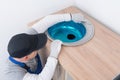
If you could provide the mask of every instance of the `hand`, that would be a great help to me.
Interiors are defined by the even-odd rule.
[[[72,15],[71,13],[72,19],[73,21],[77,23],[81,23],[79,22],[84,21],[84,16],[79,13],[73,13]]]
[[[51,50],[50,55],[52,57],[58,58],[59,53],[60,53],[62,42],[59,40],[54,40],[51,44],[51,48],[50,46]]]

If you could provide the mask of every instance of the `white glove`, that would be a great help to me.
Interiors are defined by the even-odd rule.
[[[58,58],[59,53],[60,53],[62,42],[59,40],[54,40],[51,44],[51,48],[50,46],[51,50],[50,55],[52,57]]]
[[[73,21],[77,23],[80,23],[85,20],[83,15],[82,15],[79,13],[73,13],[72,15],[71,13],[72,19]]]

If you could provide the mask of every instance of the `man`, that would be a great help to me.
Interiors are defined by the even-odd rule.
[[[56,66],[58,62],[57,58],[58,58],[61,48],[61,44],[63,43],[59,40],[56,40],[51,43],[50,49],[50,53],[46,63],[44,67],[42,66],[40,57],[38,53],[38,50],[43,48],[46,44],[47,40],[47,37],[45,33],[44,33],[49,27],[58,22],[65,21],[70,21],[71,19],[75,20],[79,20],[75,17],[78,16],[80,16],[79,19],[81,16],[77,14],[59,14],[57,15],[50,15],[41,20],[35,24],[25,33],[18,34],[12,37],[10,41],[9,42],[8,46],[9,58],[6,63],[6,68],[4,72],[4,76],[2,80],[51,80],[53,76]]]

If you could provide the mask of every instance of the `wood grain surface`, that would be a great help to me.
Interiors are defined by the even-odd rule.
[[[61,53],[59,57],[59,61],[63,68],[72,76],[74,80],[111,80],[120,73],[120,36],[117,34],[113,32],[105,26],[104,25],[100,23],[96,20],[89,16],[85,13],[79,10],[78,8],[74,7],[70,7],[65,9],[55,13],[55,14],[60,13],[78,13],[78,12],[84,15],[85,17],[85,18],[89,19],[94,26],[95,28],[95,34],[93,38],[91,40],[84,44],[79,46],[71,47],[62,46],[62,48]],[[50,42],[52,41],[48,40],[48,44],[47,45],[48,49],[46,50],[49,50]],[[32,23],[33,25],[36,21],[40,20],[38,19]]]

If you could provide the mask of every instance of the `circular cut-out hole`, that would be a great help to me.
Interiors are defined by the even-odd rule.
[[[71,40],[75,39],[75,35],[71,34],[68,34],[67,37],[70,41]]]

